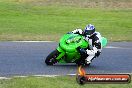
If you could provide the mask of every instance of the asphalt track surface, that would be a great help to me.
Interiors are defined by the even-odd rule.
[[[0,42],[0,76],[15,76],[15,75],[19,76],[24,75],[61,75],[72,74],[76,74],[77,68],[78,67],[74,64],[58,64],[54,66],[47,66],[44,62],[45,59],[47,55],[57,47],[58,43],[56,42]],[[132,73],[132,42],[111,42],[113,43],[109,43],[107,47],[102,50],[102,53],[99,58],[96,58],[89,67],[85,67],[85,69],[87,72],[88,73]]]

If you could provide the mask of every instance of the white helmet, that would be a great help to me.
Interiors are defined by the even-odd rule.
[[[89,35],[89,36],[93,34],[94,34],[95,30],[95,29],[94,25],[90,24],[86,26],[84,32],[85,35]]]

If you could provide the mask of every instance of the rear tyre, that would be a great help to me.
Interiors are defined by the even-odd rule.
[[[87,64],[84,65],[86,66],[90,66],[91,63]]]
[[[76,63],[79,67],[81,65],[84,66],[90,66],[91,63],[87,64],[84,60],[78,60],[80,61],[76,61]]]
[[[56,63],[57,63],[57,62],[56,58],[59,54],[58,50],[55,50],[49,54],[46,58],[45,63],[48,65],[52,65]]]
[[[86,82],[86,78],[83,76],[79,76],[79,74],[76,78],[77,83],[81,84],[79,85],[84,85]]]

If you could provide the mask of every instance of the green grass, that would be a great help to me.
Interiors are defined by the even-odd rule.
[[[77,84],[75,77],[65,76],[61,77],[62,76],[58,77],[52,77],[54,78],[48,77],[38,77],[40,78],[35,77],[19,78],[14,78],[7,80],[0,80],[0,88],[130,88],[132,87],[132,83],[126,84],[89,84],[81,85]]]
[[[83,30],[85,26],[90,23],[94,24],[97,30],[98,31],[104,36],[110,40],[108,41],[132,41],[132,14],[132,6],[128,5],[132,3],[130,0],[123,1],[125,0],[118,0],[115,2],[122,2],[126,8],[122,6],[117,6],[112,4],[114,8],[111,7],[111,5],[107,5],[110,7],[108,7],[97,2],[97,5],[91,2],[94,6],[93,7],[84,6],[85,3],[81,3],[81,1],[76,2],[76,0],[73,0],[74,3],[66,2],[66,0],[58,0],[58,3],[54,0],[50,2],[46,2],[46,0],[42,1],[42,0],[1,0],[0,3],[0,40],[4,41],[13,40],[49,40],[58,41],[62,35],[77,28],[82,28]],[[88,3],[91,0],[86,0],[84,1]],[[97,0],[92,1],[95,2],[99,0]],[[110,1],[114,3],[114,0]],[[104,1],[105,3],[105,0],[101,0]],[[75,5],[80,5],[78,6]]]

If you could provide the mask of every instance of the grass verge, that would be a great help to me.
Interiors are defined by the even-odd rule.
[[[0,40],[6,41],[17,40],[49,40],[58,41],[62,35],[77,28],[82,28],[83,30],[85,26],[90,23],[94,24],[97,30],[98,31],[110,41],[132,41],[132,34],[131,36],[132,30],[132,14],[132,8],[131,6],[132,2],[129,0],[118,0],[116,1],[117,4],[111,4],[116,2],[115,1],[116,0],[111,0],[109,3],[104,0],[101,0],[103,4],[97,0],[93,0],[92,2],[89,0],[85,0],[85,3],[81,3],[81,1],[79,0],[74,0],[70,2],[72,0],[58,0],[58,2],[55,0],[49,2],[46,0],[37,0],[39,1],[33,0],[1,0],[0,3]],[[116,5],[119,3],[119,2],[124,4]],[[106,5],[107,3],[108,7]]]
[[[70,77],[72,76],[61,76],[57,77],[34,77],[18,78],[19,77],[5,80],[0,80],[0,88],[130,88],[132,87],[132,83],[126,84],[89,84],[81,85],[77,84],[76,80],[74,76]]]

